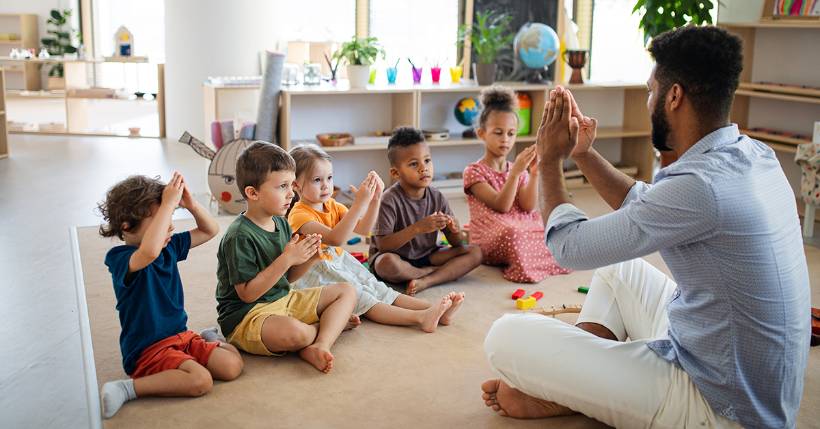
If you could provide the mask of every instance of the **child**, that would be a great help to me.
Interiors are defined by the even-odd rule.
[[[296,178],[295,187],[300,199],[293,207],[288,218],[292,230],[304,234],[320,234],[323,238],[323,243],[333,247],[325,249],[322,259],[304,277],[294,284],[295,289],[323,283],[346,282],[356,286],[359,299],[353,313],[380,323],[405,326],[416,325],[426,332],[434,332],[438,324],[448,325],[464,299],[464,294],[452,292],[431,306],[428,302],[399,293],[378,280],[354,257],[340,247],[353,232],[363,235],[368,235],[378,215],[384,182],[372,170],[358,188],[354,190],[355,198],[350,210],[332,198],[333,184],[333,171],[330,156],[320,148],[313,146],[299,146],[290,151],[296,163]]]
[[[216,330],[204,330],[201,336],[186,329],[187,315],[184,309],[183,291],[177,263],[186,259],[190,249],[208,241],[218,233],[219,226],[206,210],[193,199],[182,176],[176,171],[167,185],[143,176],[131,176],[108,190],[105,201],[97,205],[107,224],[100,227],[100,234],[105,237],[116,236],[127,243],[110,249],[104,261],[111,272],[121,327],[120,344],[125,372],[132,378],[105,383],[103,387],[103,411],[105,419],[112,417],[125,402],[142,396],[199,396],[209,392],[215,379],[228,381],[237,378],[243,370],[243,360],[235,347],[217,340]],[[178,205],[190,211],[198,225],[194,230],[173,234],[172,213]]]
[[[319,235],[311,234],[300,240],[298,235],[292,235],[290,227],[284,218],[293,197],[292,185],[295,179],[293,158],[277,145],[258,141],[250,145],[237,159],[236,178],[239,190],[247,200],[248,210],[238,216],[226,231],[218,250],[218,282],[216,294],[219,323],[230,343],[249,353],[267,356],[280,356],[290,351],[298,351],[300,357],[324,373],[330,373],[335,358],[329,350],[349,321],[358,323],[358,317],[351,321],[351,315],[356,299],[355,288],[345,283],[292,291],[289,283],[298,280],[318,259],[318,251],[321,243]]]
[[[470,211],[470,221],[471,241],[482,248],[485,263],[492,265],[506,265],[503,274],[504,278],[514,282],[531,283],[538,282],[551,275],[570,273],[557,264],[544,243],[544,225],[537,209],[537,176],[538,172],[535,145],[529,146],[518,154],[514,163],[507,162],[507,156],[515,144],[518,122],[516,97],[512,90],[497,85],[483,90],[480,97],[483,109],[479,118],[478,137],[485,142],[485,153],[482,159],[466,167],[463,174],[464,186]]]
[[[457,279],[479,266],[482,258],[480,248],[462,244],[462,233],[444,196],[436,189],[430,186],[433,175],[433,166],[429,148],[420,130],[409,127],[398,127],[388,142],[388,158],[391,164],[390,175],[397,182],[384,192],[377,222],[373,232],[374,237],[370,249],[371,268],[377,276],[389,282],[398,283],[409,281],[406,293],[411,296],[429,287]],[[439,229],[443,231],[452,247],[440,250],[436,242]]]

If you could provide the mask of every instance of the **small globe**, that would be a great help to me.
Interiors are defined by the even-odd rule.
[[[534,69],[544,69],[556,60],[560,49],[560,43],[557,35],[553,29],[546,25],[541,23],[526,23],[519,31],[514,39],[514,49],[518,56],[526,67]]]
[[[456,105],[454,111],[455,116],[458,122],[466,126],[473,126],[476,118],[480,112],[479,109],[479,101],[474,97],[467,97],[459,100]]]

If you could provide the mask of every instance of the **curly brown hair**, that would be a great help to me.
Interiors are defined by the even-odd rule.
[[[501,112],[506,112],[515,114],[519,108],[517,95],[512,89],[498,85],[493,85],[481,91],[480,96],[480,103],[482,108],[479,120],[479,127],[484,127],[491,113],[496,111]],[[518,120],[517,114],[515,119]]]
[[[110,188],[106,194],[105,200],[98,203],[97,208],[106,223],[100,226],[99,233],[104,237],[116,236],[124,241],[123,233],[139,228],[140,222],[151,215],[151,205],[161,203],[162,195],[165,185],[157,179],[139,175],[134,175],[123,180]]]

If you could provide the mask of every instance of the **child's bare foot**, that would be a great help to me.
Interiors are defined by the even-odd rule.
[[[334,357],[331,352],[313,344],[299,351],[299,356],[304,360],[312,365],[317,369],[325,373],[329,373],[333,367],[333,363]]]
[[[575,414],[572,410],[556,403],[537,398],[532,397],[516,389],[509,386],[499,379],[485,381],[480,387],[484,392],[482,396],[486,405],[502,416],[524,419],[533,419],[551,417]]]
[[[420,325],[421,328],[424,332],[431,333],[435,331],[439,323],[440,318],[450,309],[453,304],[449,296],[446,296],[441,298],[437,304],[433,304],[429,309],[424,310],[425,314]]]
[[[408,283],[407,287],[406,294],[410,296],[415,296],[415,294],[422,291],[430,286],[427,282],[424,281],[424,277],[412,280]]]
[[[450,292],[448,295],[452,302],[452,306],[445,312],[439,320],[440,325],[449,325],[452,321],[456,312],[457,312],[465,297],[464,292]]]
[[[345,328],[344,329],[345,331],[354,329],[361,325],[361,320],[359,316],[355,315],[351,315],[351,316]]]

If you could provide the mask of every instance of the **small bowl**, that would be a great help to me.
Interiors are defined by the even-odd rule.
[[[317,134],[316,138],[320,142],[322,146],[331,147],[346,146],[344,145],[353,144],[354,139],[352,135],[348,133],[324,133],[320,134]]]
[[[140,127],[130,127],[128,128],[129,132],[129,136],[135,137],[140,135]]]

